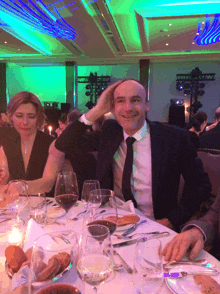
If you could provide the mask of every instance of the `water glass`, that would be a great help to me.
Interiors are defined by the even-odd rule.
[[[46,225],[47,215],[47,210],[46,195],[43,193],[39,193],[35,195],[29,195],[29,204],[30,210],[29,215],[29,219],[31,218],[35,220],[38,224],[42,225]]]
[[[133,274],[134,283],[140,294],[149,293],[160,293],[160,288],[164,282],[163,275],[162,249],[162,248],[160,239],[146,239],[143,243],[142,239],[138,239],[135,251],[134,270],[134,276]]]
[[[89,200],[90,192],[93,190],[100,189],[100,184],[98,180],[85,180],[83,184],[82,192],[81,196],[81,200],[83,203],[85,207],[86,209],[87,207],[87,205]]]

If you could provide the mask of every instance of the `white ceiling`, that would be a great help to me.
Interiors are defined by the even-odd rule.
[[[206,13],[211,14],[211,24],[214,13],[220,12],[220,1],[195,1],[183,0],[179,2],[172,0],[126,0],[122,1],[114,0],[80,0],[65,0],[61,1],[43,0],[51,14],[57,18],[54,7],[58,10],[63,19],[76,30],[77,35],[74,41],[55,38],[39,32],[25,23],[20,21],[18,17],[6,11],[5,3],[12,4],[10,0],[0,1],[0,62],[54,62],[75,61],[79,64],[86,64],[131,63],[148,58],[155,61],[172,59],[215,59],[219,57],[220,49],[220,43],[203,46],[197,45],[194,39],[198,30],[198,22],[204,22]],[[23,0],[24,4],[28,4],[29,0]],[[14,0],[17,4],[21,7],[21,3]]]

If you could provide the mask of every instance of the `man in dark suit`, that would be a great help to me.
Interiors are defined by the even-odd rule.
[[[149,109],[149,101],[146,100],[146,90],[140,82],[130,79],[115,83],[107,88],[102,94],[99,99],[96,106],[90,110],[76,122],[68,126],[64,132],[57,140],[55,144],[56,148],[70,155],[71,153],[78,154],[79,157],[86,152],[98,150],[97,167],[96,177],[100,182],[102,188],[114,189],[116,196],[123,198],[127,200],[131,199],[144,214],[148,217],[158,220],[161,224],[178,229],[180,225],[184,224],[198,210],[201,203],[208,198],[211,188],[209,181],[204,172],[201,163],[197,157],[196,152],[191,144],[185,131],[181,129],[152,122],[145,119],[146,113]],[[124,166],[126,161],[127,147],[125,141],[128,137],[133,137],[137,140],[133,143],[133,153],[134,157],[133,166],[133,171],[130,182],[132,195],[122,194],[123,186]],[[114,113],[116,120],[107,120],[104,125],[100,137],[92,133],[86,133],[87,125],[93,122],[103,115],[111,111]],[[187,186],[179,204],[177,199],[180,177],[182,173]]]
[[[206,215],[198,220],[191,221],[183,228],[183,232],[176,236],[171,242],[167,244],[163,252],[164,257],[165,261],[180,261],[184,256],[190,248],[189,259],[193,260],[193,259],[197,257],[205,245],[212,246],[210,253],[220,260],[220,246],[219,248],[220,240],[220,195],[218,195],[215,201],[209,210]]]
[[[201,148],[216,149],[220,150],[220,107],[218,107],[215,112],[215,116],[213,125],[211,125],[211,126],[215,126],[210,128],[210,126],[209,127],[208,126],[209,130],[203,134],[200,138],[200,142],[199,147]]]

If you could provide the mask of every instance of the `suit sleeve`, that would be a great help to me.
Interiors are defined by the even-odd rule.
[[[206,244],[206,245],[210,245],[214,243],[214,240],[215,238],[218,234],[220,215],[220,195],[218,195],[215,201],[209,210],[206,215],[198,220],[194,220],[194,221],[188,223],[187,225],[195,225],[201,228],[205,234],[207,239]]]
[[[71,154],[74,152],[78,154],[85,154],[85,152],[90,152],[97,151],[99,142],[99,134],[95,133],[94,132],[90,133],[87,132],[88,126],[83,123],[79,122],[81,121],[77,121],[72,123],[71,123],[57,139],[55,143],[55,147],[59,150],[63,152],[67,155]]]
[[[174,209],[169,212],[167,217],[176,228],[178,228],[188,221],[192,217],[194,213],[200,209],[200,205],[205,201],[210,198],[211,194],[212,187],[207,173],[204,171],[203,164],[200,158],[198,158],[195,149],[190,142],[186,134],[182,134],[182,136],[180,139],[179,156],[180,172],[183,176],[185,182],[185,186],[178,206]]]

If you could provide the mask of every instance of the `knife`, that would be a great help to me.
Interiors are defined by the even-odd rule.
[[[138,243],[137,242],[138,239],[139,241],[140,242],[144,242],[150,239],[157,238],[166,237],[170,235],[170,233],[168,232],[161,232],[163,233],[153,234],[152,235],[152,236],[140,238],[122,242],[115,244],[111,245],[115,248],[126,246],[134,244]]]
[[[189,275],[217,275],[220,273],[216,270],[212,269],[208,269],[204,270],[188,271],[175,272],[169,273],[164,273],[164,278],[180,278],[185,277]]]
[[[135,231],[138,226],[142,224],[147,222],[147,220],[143,220],[139,222],[134,224],[131,228],[127,229],[122,235],[122,236],[126,236],[130,234]]]

